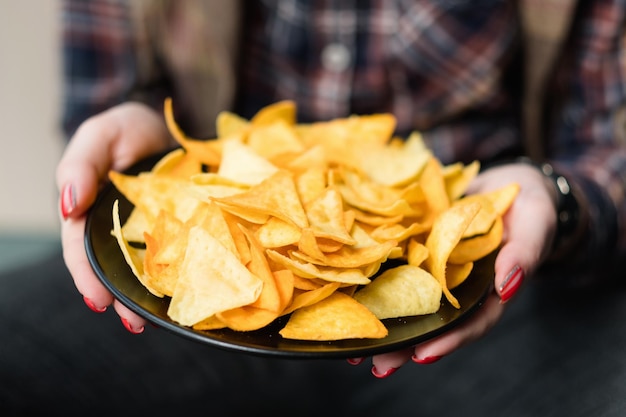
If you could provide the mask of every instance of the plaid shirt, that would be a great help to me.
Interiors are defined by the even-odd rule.
[[[126,100],[139,99],[158,108],[166,95],[174,98],[182,127],[193,136],[211,137],[216,112],[227,107],[248,118],[266,104],[287,98],[297,102],[300,122],[331,119],[357,113],[391,112],[396,116],[398,135],[406,136],[411,130],[421,130],[428,145],[443,162],[480,160],[486,162],[524,154],[521,102],[523,40],[517,2],[502,0],[347,0],[328,2],[273,0],[246,2],[240,21],[240,38],[226,39],[214,27],[227,24],[223,15],[213,16],[213,24],[207,26],[200,1],[161,2],[139,18],[133,7],[142,2],[65,0],[63,13],[65,72],[64,129],[69,137],[84,118]],[[626,3],[620,0],[598,0],[587,4],[575,23],[577,29],[567,40],[567,50],[555,78],[560,100],[551,100],[552,129],[543,144],[547,157],[584,190],[592,213],[584,261],[598,264],[602,256],[623,256],[626,248],[626,131],[625,127],[626,69],[623,58]],[[234,50],[233,66],[215,56],[228,56]],[[235,75],[236,87],[224,81]],[[210,101],[220,96],[223,108]]]

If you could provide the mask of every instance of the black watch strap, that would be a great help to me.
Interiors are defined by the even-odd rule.
[[[527,158],[521,158],[519,162],[527,163],[537,168],[554,186],[556,193],[557,228],[554,245],[556,249],[570,236],[577,231],[580,219],[580,205],[573,191],[572,186],[566,177],[556,172],[551,164],[547,163],[536,163]]]

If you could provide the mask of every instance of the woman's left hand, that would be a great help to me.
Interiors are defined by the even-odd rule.
[[[531,276],[550,252],[556,226],[556,215],[554,191],[539,170],[527,164],[518,163],[494,167],[483,172],[474,180],[468,190],[468,194],[490,191],[516,181],[520,186],[520,191],[516,199],[504,217],[504,232],[502,245],[495,261],[494,289],[480,310],[465,322],[447,333],[415,346],[402,350],[373,356],[372,373],[377,377],[382,378],[390,375],[403,365],[411,361],[421,364],[432,363],[483,336],[497,323],[504,311],[506,304],[523,284],[525,277]],[[348,360],[353,364],[361,363],[363,358]]]

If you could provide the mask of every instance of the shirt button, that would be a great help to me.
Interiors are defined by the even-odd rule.
[[[346,70],[348,68],[351,59],[349,50],[345,45],[337,43],[333,43],[324,47],[321,54],[322,65],[328,70],[338,72]]]

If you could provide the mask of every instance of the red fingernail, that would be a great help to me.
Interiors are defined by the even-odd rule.
[[[67,219],[76,206],[76,202],[74,188],[71,184],[66,184],[63,188],[61,193],[60,200],[60,208],[63,219]]]
[[[419,364],[430,364],[438,361],[443,357],[441,356],[429,356],[422,358],[420,358],[415,355],[412,356],[412,361]]]
[[[361,364],[364,360],[366,358],[362,358],[363,357],[359,358],[349,358],[348,357],[347,362],[352,365],[357,365]]]
[[[107,310],[107,306],[99,307],[94,304],[93,301],[86,297],[83,297],[83,299],[86,305],[93,311],[97,313],[102,313],[106,311]]]
[[[499,288],[501,303],[506,303],[517,291],[521,285],[523,281],[524,277],[524,273],[520,266],[516,265],[509,273],[506,277],[502,284]]]
[[[391,375],[396,372],[399,368],[389,368],[386,372],[382,373],[379,373],[375,366],[373,366],[371,371],[372,373],[375,377],[380,379],[385,378]]]
[[[144,330],[144,326],[141,326],[141,327],[137,329],[133,329],[133,328],[130,323],[126,318],[121,318],[121,320],[124,326],[130,333],[135,334],[139,334],[143,332]]]

